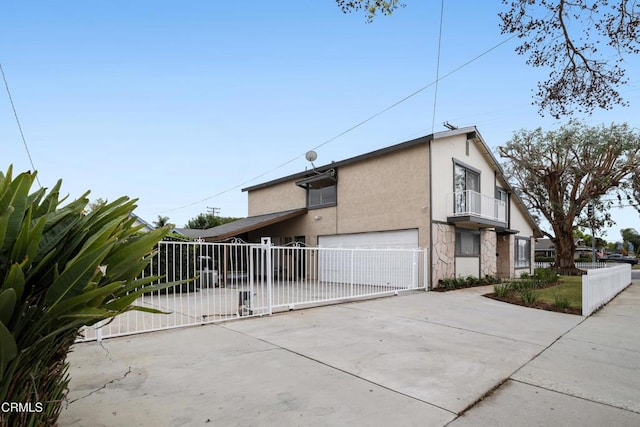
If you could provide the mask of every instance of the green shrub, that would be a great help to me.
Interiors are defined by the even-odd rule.
[[[60,181],[50,190],[40,189],[30,193],[36,174],[24,173],[13,178],[10,166],[5,176],[0,171],[0,402],[42,403],[43,412],[0,413],[0,425],[21,426],[42,426],[55,425],[67,391],[68,379],[66,357],[81,328],[134,309],[156,313],[160,311],[131,305],[140,295],[182,283],[178,282],[157,285],[158,277],[137,278],[149,262],[155,245],[170,229],[164,228],[141,234],[130,215],[135,207],[135,201],[124,198],[97,207],[89,213],[84,212],[89,202],[87,195],[63,205],[59,199]]]
[[[493,285],[495,295],[499,298],[503,298],[510,292],[512,288],[510,284],[508,283],[501,283]]]
[[[519,291],[525,289],[534,289],[538,287],[538,281],[535,279],[530,277],[530,276],[526,276],[528,277],[518,279],[511,282],[512,288],[513,289],[517,291]]]
[[[569,308],[570,304],[569,298],[568,296],[563,294],[555,293],[553,297],[554,299],[554,305],[559,308],[564,309],[565,309]]]
[[[534,272],[535,278],[539,280],[542,284],[555,283],[558,279],[558,275],[555,270],[548,268],[537,268]]]
[[[477,277],[472,276],[468,276],[460,281],[462,282],[462,283],[464,287],[470,287],[477,286],[484,283],[483,281],[484,280]]]
[[[539,295],[535,288],[529,287],[525,287],[518,290],[521,299],[524,303],[525,304],[530,306],[534,304],[537,300]]]
[[[503,281],[499,278],[491,275],[487,275],[486,277],[485,275],[484,282],[487,284],[495,284],[500,283]]]
[[[483,278],[480,278],[472,276],[468,276],[466,277],[458,277],[444,278],[439,280],[439,285],[447,290],[451,290],[471,287],[488,285],[501,282],[499,281],[501,280],[492,276],[487,276]]]
[[[458,286],[458,279],[456,278],[445,278],[439,280],[439,284],[446,289],[450,290],[452,289],[456,289]]]

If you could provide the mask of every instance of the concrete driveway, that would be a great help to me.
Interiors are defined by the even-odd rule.
[[[120,338],[76,345],[71,357],[69,404],[59,417],[61,426],[116,426],[125,425],[174,426],[223,425],[244,426],[285,425],[441,426],[448,425],[520,425],[528,418],[521,412],[531,409],[532,422],[538,420],[537,414],[565,415],[560,425],[590,425],[584,422],[573,424],[575,414],[604,413],[611,419],[640,425],[638,336],[640,296],[639,285],[632,285],[607,307],[590,318],[548,312],[505,304],[480,296],[491,288],[478,288],[445,293],[415,293],[394,297],[290,312],[268,317]],[[587,351],[590,346],[600,349],[592,354]],[[549,409],[547,403],[552,401],[556,408]],[[496,389],[486,400],[478,401]],[[535,422],[530,425],[555,425]],[[623,386],[612,384],[623,380]]]

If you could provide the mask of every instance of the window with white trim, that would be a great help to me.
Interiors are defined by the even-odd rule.
[[[480,235],[479,231],[469,230],[456,230],[455,249],[455,255],[465,257],[480,257]]]
[[[531,265],[531,240],[527,238],[523,238],[515,237],[515,268],[529,268]]]
[[[454,189],[455,193],[454,208],[454,213],[464,213],[471,212],[476,213],[480,211],[480,198],[478,197],[480,190],[480,175],[479,171],[473,170],[469,167],[454,161]]]

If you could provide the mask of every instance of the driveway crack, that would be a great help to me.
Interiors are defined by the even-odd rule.
[[[132,371],[131,372],[131,367],[129,366],[127,371],[121,376],[117,378],[111,380],[106,383],[100,387],[92,391],[85,395],[68,402],[66,405],[67,407],[71,404],[77,401],[87,398],[92,395],[98,392],[99,391],[104,389],[109,385],[122,380],[129,375]]]

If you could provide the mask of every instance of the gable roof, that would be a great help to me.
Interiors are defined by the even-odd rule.
[[[498,177],[499,181],[512,196],[512,200],[521,210],[533,227],[534,231],[534,237],[542,237],[542,233],[534,219],[517,193],[513,191],[506,178],[502,167],[495,157],[475,126],[469,126],[435,133],[366,153],[340,161],[334,162],[317,167],[313,170],[307,170],[252,186],[244,188],[240,191],[251,191],[269,187],[277,184],[295,180],[303,180],[315,174],[327,172],[332,169],[388,154],[411,147],[437,141],[448,137],[460,135],[466,135],[467,139],[475,142],[486,161],[499,172]]]

